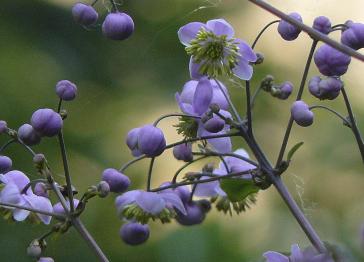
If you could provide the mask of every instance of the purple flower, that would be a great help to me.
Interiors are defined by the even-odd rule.
[[[213,114],[213,116],[205,121],[204,123],[203,121],[203,126],[205,130],[212,133],[216,133],[222,131],[225,126],[225,121],[217,115]]]
[[[223,19],[213,19],[215,20],[210,20],[205,24],[198,22],[192,22],[180,28],[178,32],[178,36],[181,43],[186,46],[187,53],[191,56],[190,65],[191,78],[198,78],[202,75],[206,75],[213,77],[223,74],[229,75],[234,74],[238,77],[244,80],[250,80],[253,73],[253,69],[250,63],[255,62],[257,58],[256,55],[247,43],[240,39],[234,38],[234,30],[230,24]]]
[[[313,121],[314,115],[312,111],[310,111],[309,106],[304,102],[300,100],[299,101],[295,101],[292,105],[291,110],[291,114],[295,122],[299,125],[305,127],[312,125]]]
[[[57,203],[53,206],[53,212],[61,215],[65,215],[65,211],[61,203],[59,202]],[[80,202],[79,200],[74,198],[73,200],[74,206],[76,209]],[[70,208],[70,204],[69,199],[66,203],[66,205],[68,208],[68,209]]]
[[[334,262],[334,261],[329,255],[325,254],[319,254],[311,248],[307,248],[303,251],[301,251],[298,245],[296,244],[295,244],[291,246],[291,252],[290,256],[287,256],[277,252],[273,251],[268,251],[263,254],[263,256],[266,260],[266,262],[320,262]]]
[[[32,114],[31,120],[31,124],[36,131],[43,136],[51,137],[57,135],[61,130],[63,126],[63,121],[60,115],[51,109],[40,109],[36,111]]]
[[[31,146],[39,144],[41,140],[41,137],[35,130],[32,125],[27,124],[23,124],[23,125],[19,127],[18,132],[18,137],[27,145]]]
[[[7,131],[8,127],[7,126],[7,122],[2,120],[0,120],[0,134],[5,133]]]
[[[5,156],[1,156],[0,154],[0,173],[5,173],[7,172],[11,169],[12,165],[12,161],[9,157]]]
[[[111,13],[107,15],[102,25],[102,31],[105,36],[110,39],[115,40],[124,40],[130,37],[134,31],[134,23],[132,19],[128,14],[119,12],[114,12],[116,13]]]
[[[296,39],[299,35],[301,31],[302,30],[297,27],[284,20],[281,20],[278,25],[278,32],[284,40],[291,41]],[[290,17],[300,22],[302,22],[302,18],[298,13],[294,12],[289,14]]]
[[[344,31],[341,36],[341,42],[346,45],[356,50],[357,50],[364,47],[364,24],[360,23],[354,23],[350,21],[345,24],[349,27],[349,28]]]
[[[98,18],[98,14],[94,8],[92,6],[81,3],[76,3],[72,8],[72,14],[75,21],[80,24],[84,26],[89,26],[95,23],[97,23],[96,22]]]
[[[310,93],[314,96],[322,100],[327,99],[332,100],[336,98],[340,93],[341,89],[343,86],[343,82],[339,79],[333,77],[329,77],[326,79],[322,79],[318,76],[314,76],[310,80],[308,85]]]
[[[40,257],[38,261],[36,262],[54,262],[53,258],[49,257]]]
[[[132,152],[132,155],[136,157],[142,155],[138,147],[138,136],[140,129],[141,128],[135,128],[131,130],[130,130],[127,135],[126,140],[127,145]]]
[[[142,244],[148,240],[150,233],[149,227],[146,223],[145,225],[139,223],[131,222],[130,222],[123,225],[120,230],[120,236],[121,238],[126,244],[131,245],[138,245]]]
[[[67,80],[60,80],[56,85],[56,93],[60,99],[67,101],[69,101],[74,100],[77,94],[77,86],[73,83]]]
[[[129,177],[121,173],[117,170],[112,168],[107,168],[109,169],[104,170],[102,176],[102,180],[107,182],[110,188],[111,193],[112,192],[119,193],[126,191],[130,184],[131,183]]]
[[[279,86],[278,85],[279,91],[276,96],[280,99],[284,100],[288,98],[291,94],[293,90],[293,84],[291,82],[287,81],[285,82]]]
[[[38,196],[47,197],[49,197],[46,184],[42,182],[37,183],[34,187],[34,194]]]
[[[176,221],[182,225],[190,226],[193,225],[201,224],[204,220],[206,216],[206,211],[203,206],[199,205],[197,201],[190,201],[192,202],[185,203],[186,214],[182,214],[181,212],[177,211]]]
[[[178,160],[183,160],[181,161],[189,162],[193,160],[192,149],[192,144],[190,143],[184,143],[179,145],[178,145],[173,148],[173,153],[174,157]]]
[[[313,23],[313,28],[322,33],[327,35],[331,30],[331,23],[329,19],[327,17],[323,16],[318,16],[320,17],[316,17]]]
[[[316,52],[314,56],[314,60],[316,65],[321,73],[326,76],[340,76],[345,74],[351,61],[351,57],[337,50],[326,44],[323,44]]]
[[[166,141],[163,134],[162,130],[152,125],[146,125],[142,127],[141,127],[138,133],[138,147],[139,151],[149,157],[154,157],[158,156],[164,152],[166,145]]]

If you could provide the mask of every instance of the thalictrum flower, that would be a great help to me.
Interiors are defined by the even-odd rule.
[[[149,226],[146,224],[142,224],[135,222],[130,222],[123,225],[120,230],[120,236],[121,238],[126,244],[131,245],[139,245],[145,242],[149,237],[150,233]]]
[[[11,169],[12,165],[12,161],[9,157],[5,156],[1,156],[0,154],[0,173],[5,173],[7,172]]]
[[[284,20],[281,20],[278,25],[278,31],[282,38],[288,41],[291,41],[296,39],[299,35],[301,31],[299,28]],[[302,22],[302,18],[298,13],[294,12],[289,14],[290,17],[300,22]]]
[[[308,105],[304,102],[300,100],[294,102],[291,107],[291,115],[295,122],[299,125],[305,127],[312,125],[314,117],[314,115],[312,111],[310,110]]]
[[[130,184],[131,183],[129,177],[128,177],[117,170],[112,168],[108,168],[103,171],[102,176],[102,180],[107,182],[109,184],[110,190],[111,192],[120,193],[126,191]]]
[[[323,16],[318,16],[320,17],[316,17],[313,23],[313,28],[324,34],[328,34],[331,30],[331,24],[330,20],[327,17]]]
[[[342,43],[356,50],[360,49],[364,47],[364,24],[362,23],[355,23],[351,21],[347,21],[345,24],[349,27],[342,33],[341,40]]]
[[[130,37],[134,31],[134,24],[133,20],[128,14],[119,12],[115,12],[107,15],[102,25],[102,31],[105,36],[110,39],[115,40],[124,40]]]
[[[328,76],[340,76],[346,73],[349,65],[351,61],[351,57],[345,54],[326,44],[319,47],[314,56],[314,61],[321,74]]]
[[[310,93],[321,100],[327,99],[332,100],[336,98],[340,93],[341,89],[344,85],[342,81],[340,79],[332,77],[329,77],[325,79],[321,79],[321,77],[317,76],[315,76],[310,79],[308,86]]]
[[[63,121],[60,115],[51,109],[44,108],[46,109],[40,109],[34,112],[31,118],[31,124],[33,127],[40,135],[50,137],[57,135],[61,130],[63,126]]]

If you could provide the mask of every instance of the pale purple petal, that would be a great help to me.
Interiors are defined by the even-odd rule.
[[[192,40],[196,37],[197,33],[201,30],[201,28],[205,26],[206,25],[200,22],[191,22],[182,27],[178,30],[178,35],[180,42],[184,45],[188,46]]]
[[[221,109],[226,110],[229,108],[229,104],[226,98],[225,97],[224,92],[229,98],[229,94],[227,89],[224,84],[219,81],[220,85],[222,88],[222,90],[219,87],[215,81],[216,80],[210,80],[213,88],[213,97],[211,103],[211,104],[214,103],[219,105]],[[223,89],[224,93],[222,92]]]
[[[183,87],[182,91],[180,95],[180,98],[181,102],[191,104],[193,103],[193,100],[197,85],[198,85],[198,81],[194,80],[189,80],[191,81],[186,82]]]
[[[4,175],[6,181],[8,181],[7,183],[11,182],[15,184],[19,189],[21,191],[30,181],[28,177],[23,173],[20,171],[14,170],[9,172]]]
[[[6,203],[16,204],[20,203],[22,197],[18,188],[14,183],[7,183],[0,193],[0,201]]]
[[[228,39],[233,37],[234,35],[234,30],[232,26],[227,22],[223,19],[213,19],[215,20],[210,20],[206,23],[207,29],[211,30],[214,34],[219,36],[226,35]]]
[[[30,211],[22,209],[14,209],[13,214],[13,216],[14,220],[18,221],[20,221],[18,222],[23,221],[29,216],[30,212]]]
[[[249,45],[244,41],[240,39],[236,39],[236,40],[239,44],[238,43],[239,51],[241,58],[250,62],[255,62],[257,59],[257,57],[255,53]]]
[[[128,205],[134,203],[136,200],[137,196],[139,196],[141,192],[140,190],[131,190],[133,191],[128,191],[119,196],[115,199],[115,205],[119,213],[126,205]]]
[[[199,115],[201,115],[207,111],[212,100],[213,94],[212,86],[210,81],[206,78],[205,77],[200,79],[197,85],[196,90],[194,95],[193,104],[194,112],[198,114]]]
[[[197,79],[197,80],[204,76],[205,75],[200,74],[200,64],[194,62],[194,58],[192,57],[190,58],[189,67],[190,75],[191,79]]]
[[[219,188],[219,182],[217,181],[211,181],[213,182],[201,183],[196,185],[195,193],[194,194],[195,196],[204,197],[213,197],[218,195],[217,188],[218,186]],[[201,177],[201,180],[205,179],[209,179],[211,177]]]
[[[52,212],[53,210],[52,204],[48,198],[39,196],[32,194],[30,195],[24,195],[24,198],[32,208],[33,208],[48,212]],[[47,216],[42,214],[38,214],[37,212],[37,215],[43,223],[47,225],[49,224],[51,220],[51,216]]]
[[[303,259],[303,255],[298,245],[299,244],[293,244],[291,247],[291,253],[290,258],[291,262],[300,262],[304,261]]]
[[[251,65],[248,64],[250,63],[246,60],[242,58],[241,58],[236,66],[232,70],[235,75],[239,78],[243,80],[250,80],[253,74],[253,69]]]
[[[264,257],[266,258],[266,262],[290,262],[288,257],[285,256],[277,252],[273,251],[268,251],[263,254],[263,258]]]
[[[172,204],[172,206],[179,210],[182,214],[187,215],[185,208],[179,196],[175,193],[165,193],[163,192],[159,194],[165,201],[168,204]]]
[[[181,99],[179,93],[176,93],[175,96],[177,102],[179,106],[181,111],[184,113],[191,115],[195,115],[193,107],[191,104],[181,102]]]
[[[162,197],[158,194],[153,192],[148,192],[140,191],[140,193],[136,198],[136,202],[138,206],[144,210],[144,211],[153,215],[157,215],[166,207],[166,203]]]

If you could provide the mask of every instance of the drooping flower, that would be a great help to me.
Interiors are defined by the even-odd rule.
[[[312,125],[314,117],[314,115],[312,111],[310,110],[308,105],[304,102],[300,100],[294,102],[291,107],[291,114],[295,122],[299,125],[305,127]]]
[[[345,24],[349,27],[342,33],[341,38],[341,42],[346,45],[356,50],[360,49],[364,47],[364,24],[362,23],[355,23],[351,21],[349,21]]]
[[[31,118],[31,124],[36,131],[41,135],[43,136],[52,137],[58,134],[61,130],[63,126],[63,121],[60,115],[51,109],[40,109],[34,112]]]
[[[288,256],[282,254],[274,251],[268,251],[263,254],[263,256],[266,260],[266,262],[299,262],[334,262],[334,260],[327,254],[320,254],[315,251],[311,248],[307,248],[303,251],[301,251],[298,245],[296,244],[295,244],[291,246],[291,254]]]
[[[0,175],[1,173],[5,173],[7,172],[11,169],[12,165],[12,161],[9,157],[5,156],[1,156],[0,154]]]
[[[205,130],[212,133],[216,133],[222,131],[225,126],[225,121],[220,117],[214,114],[213,115],[213,116],[208,118],[205,122],[203,117],[202,121],[203,125],[203,126]]]
[[[116,13],[111,13],[107,15],[102,25],[102,31],[105,36],[110,39],[115,40],[124,40],[130,37],[134,31],[134,24],[133,20],[128,14],[119,12],[114,12]]]
[[[284,20],[281,20],[278,25],[278,31],[282,38],[288,41],[292,41],[296,39],[299,35],[301,31],[299,28]],[[294,12],[289,14],[290,17],[300,22],[302,22],[302,18],[298,13]]]
[[[69,101],[74,100],[77,94],[77,86],[73,83],[67,80],[60,80],[56,85],[56,93],[60,99],[67,101]]]
[[[41,140],[41,137],[30,124],[24,124],[18,128],[18,137],[27,145],[31,146],[39,144]]]
[[[85,26],[89,26],[95,24],[98,18],[98,14],[94,8],[92,6],[81,3],[76,3],[72,8],[72,14],[75,21],[81,25]]]
[[[317,76],[315,76],[310,79],[308,86],[310,93],[314,96],[322,100],[327,99],[332,100],[336,98],[340,93],[342,86],[343,88],[343,83],[340,79],[332,77],[329,77],[325,79],[321,79],[321,77]]]
[[[183,160],[181,161],[189,162],[193,160],[192,148],[192,144],[190,143],[184,143],[179,145],[178,145],[173,148],[173,153],[174,157],[178,160]]]
[[[192,78],[198,78],[199,76],[206,75],[212,77],[216,77],[223,74],[231,75],[233,74],[244,80],[250,80],[253,73],[253,69],[250,63],[256,61],[257,57],[256,55],[248,44],[242,40],[234,37],[234,30],[230,24],[223,19],[213,19],[215,20],[210,20],[205,24],[198,22],[192,22],[180,28],[178,32],[178,36],[181,43],[186,46],[187,53],[191,56],[190,65],[190,69]]]
[[[129,177],[128,177],[117,170],[112,168],[108,168],[103,171],[102,176],[102,180],[107,182],[110,188],[111,193],[112,192],[119,193],[126,191],[130,184],[131,183]]]
[[[121,238],[126,244],[134,246],[134,245],[138,245],[142,244],[148,240],[150,233],[149,227],[147,224],[143,224],[134,222],[130,222],[123,225],[120,230],[120,236]]]
[[[331,24],[330,19],[324,16],[318,16],[320,17],[316,17],[313,23],[313,28],[320,32],[324,34],[328,34],[331,30]]]
[[[178,195],[174,193],[168,192],[148,192],[140,190],[132,190],[134,191],[129,191],[116,198],[115,204],[118,212],[119,216],[128,219],[134,219],[139,222],[146,224],[150,218],[154,219],[158,218],[163,222],[169,222],[171,218],[175,216],[174,208],[178,209],[178,210],[184,214],[186,214],[186,211],[182,202]]]
[[[351,61],[351,57],[345,54],[326,44],[322,44],[315,53],[314,58],[315,63],[321,74],[328,76],[340,76],[346,73],[349,65]]]

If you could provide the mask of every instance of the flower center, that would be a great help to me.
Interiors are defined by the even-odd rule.
[[[208,31],[203,27],[197,34],[195,39],[190,42],[190,46],[186,47],[188,55],[192,56],[194,62],[200,64],[200,73],[212,77],[217,77],[218,75],[225,74],[230,75],[232,74],[232,70],[237,64],[240,56],[239,51],[238,43],[236,43],[234,38],[230,38],[228,39],[226,35],[217,36],[212,32]]]

